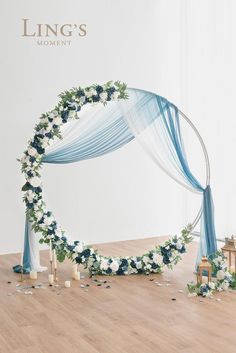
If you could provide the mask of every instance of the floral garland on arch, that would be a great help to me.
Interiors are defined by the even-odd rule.
[[[40,170],[42,166],[42,158],[51,141],[56,138],[62,138],[60,130],[61,126],[75,119],[79,119],[79,112],[85,104],[105,104],[112,100],[127,99],[126,85],[123,83],[111,81],[103,85],[94,85],[84,88],[74,88],[59,95],[60,100],[53,110],[41,115],[39,123],[35,127],[33,138],[29,140],[27,148],[22,159],[20,159],[22,172],[27,180],[21,190],[25,192],[23,198],[26,205],[26,214],[27,218],[31,223],[33,231],[41,233],[40,243],[51,243],[56,252],[58,261],[62,262],[66,257],[79,264],[81,264],[90,271],[91,275],[99,274],[106,275],[124,275],[144,273],[159,273],[165,265],[170,268],[179,262],[181,256],[186,250],[186,246],[192,239],[190,234],[191,230],[191,224],[183,229],[180,236],[176,235],[162,245],[158,245],[152,250],[142,256],[120,257],[107,257],[100,254],[90,246],[86,246],[80,241],[69,242],[64,232],[54,217],[52,212],[47,209],[42,197],[42,184]]]

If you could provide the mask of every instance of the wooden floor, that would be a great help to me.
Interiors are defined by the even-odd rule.
[[[85,278],[80,282],[73,281],[71,289],[50,288],[47,284],[47,273],[40,274],[36,283],[45,283],[45,289],[32,289],[33,295],[27,295],[23,292],[16,292],[16,287],[18,276],[12,273],[11,266],[19,262],[19,255],[5,255],[0,257],[0,353],[149,353],[236,353],[236,292],[219,293],[212,299],[188,298],[186,291],[186,283],[194,278],[193,272],[196,255],[196,244],[188,245],[188,253],[184,255],[183,260],[173,271],[166,270],[162,275],[150,276],[110,277],[106,279],[113,281],[98,286],[92,283],[84,270]],[[151,248],[157,243],[164,240],[160,238],[149,238],[151,239],[105,244],[99,247],[104,254],[115,255],[138,255]],[[67,262],[60,265],[59,272],[60,283],[70,278],[71,264]],[[42,255],[42,264],[48,265],[48,252],[44,251]],[[90,284],[87,290],[79,286],[83,284]],[[155,280],[161,282],[162,286],[157,286]],[[25,283],[34,283],[28,279]],[[6,281],[13,281],[9,285]]]

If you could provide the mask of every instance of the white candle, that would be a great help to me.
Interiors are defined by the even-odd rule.
[[[37,279],[37,271],[31,270],[30,272],[30,276],[29,274],[30,279]]]
[[[71,282],[69,281],[65,281],[65,286],[66,288],[70,288],[71,286]]]
[[[71,276],[72,274],[72,278],[73,280],[78,270],[78,265],[77,264],[73,264],[72,267],[72,271]]]
[[[51,238],[50,240],[50,244],[49,242],[50,248],[50,261],[52,261],[52,249]]]
[[[20,266],[23,267],[23,260],[24,252],[24,248],[22,248],[21,255]]]
[[[81,277],[80,276],[80,272],[78,271],[74,273],[73,278],[75,280],[79,281]]]
[[[49,284],[53,284],[54,282],[54,275],[53,274],[49,274],[48,276]]]
[[[56,252],[54,248],[53,252],[54,262],[54,269],[57,269],[57,261]]]

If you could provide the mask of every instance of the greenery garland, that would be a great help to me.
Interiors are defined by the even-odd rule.
[[[123,83],[110,81],[103,85],[94,85],[84,88],[74,88],[64,92],[59,96],[60,100],[53,110],[42,115],[39,122],[35,127],[33,138],[29,140],[27,149],[24,152],[24,156],[20,159],[22,172],[24,174],[26,181],[22,189],[24,193],[23,199],[26,205],[26,211],[27,219],[31,222],[33,230],[41,234],[40,243],[49,243],[51,239],[52,246],[56,251],[57,258],[61,263],[66,257],[79,264],[81,264],[90,271],[91,275],[97,274],[108,275],[124,275],[144,273],[159,273],[165,265],[170,268],[179,262],[181,256],[186,250],[186,246],[192,239],[190,234],[191,230],[191,224],[183,229],[180,236],[176,235],[162,245],[158,245],[152,250],[142,256],[120,257],[107,257],[100,254],[90,246],[86,246],[80,241],[69,242],[64,232],[54,217],[52,212],[47,210],[46,205],[42,197],[42,184],[40,170],[42,166],[42,159],[45,154],[45,150],[49,146],[51,141],[56,138],[62,138],[60,130],[61,126],[75,119],[79,119],[79,113],[82,107],[86,104],[105,104],[112,100],[127,99],[126,85]]]

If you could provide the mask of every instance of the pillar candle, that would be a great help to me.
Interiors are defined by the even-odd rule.
[[[49,274],[48,276],[49,284],[53,284],[54,282],[54,275],[53,274]]]
[[[74,273],[73,278],[73,279],[78,281],[79,279],[80,281],[80,272],[78,271]]]
[[[29,274],[30,279],[37,279],[37,271],[31,270],[30,272],[30,276]]]
[[[78,265],[77,264],[73,264],[72,267],[72,277],[73,279],[76,274],[78,270]]]
[[[24,248],[22,248],[21,255],[20,265],[23,269],[23,258],[24,252]]]
[[[69,281],[65,281],[65,286],[66,288],[70,288],[71,286],[71,282]]]

